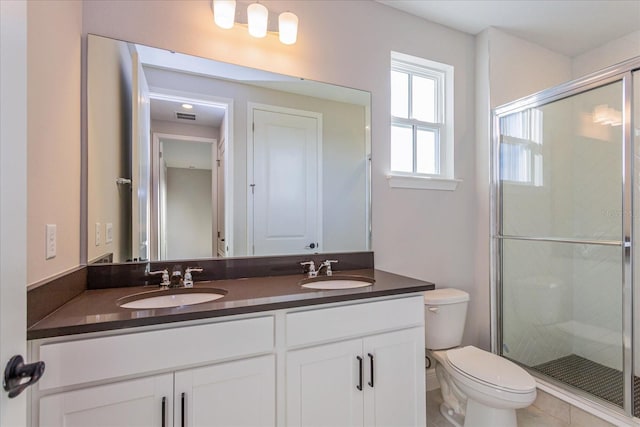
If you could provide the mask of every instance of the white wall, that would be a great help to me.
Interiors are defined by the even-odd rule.
[[[166,201],[167,259],[179,259],[208,258],[212,257],[215,242],[212,237],[212,170],[175,168],[169,167],[166,173]]]
[[[80,208],[81,56],[82,3],[74,1],[42,2],[29,1],[27,5],[28,109],[28,171],[27,186],[28,208],[28,257],[27,280],[30,284],[78,266],[80,257]],[[57,224],[57,257],[45,261],[45,224]]]
[[[602,46],[584,53],[573,58],[572,63],[572,77],[577,78],[634,57],[640,56],[640,30],[605,44]]]
[[[567,81],[571,79],[571,58],[542,47],[536,44],[514,36],[495,28],[489,28],[490,72],[490,103],[493,108]]]
[[[491,152],[490,137],[491,133],[490,122],[490,60],[489,31],[485,30],[476,36],[475,89],[476,87],[475,108],[476,119],[475,124],[476,149],[475,168],[476,173],[475,186],[475,203],[476,207],[474,251],[475,291],[475,300],[481,303],[477,305],[475,316],[471,321],[482,326],[483,333],[481,339],[476,344],[486,349],[491,349],[490,333],[496,326],[492,324],[494,320],[491,314],[492,304],[490,274],[490,215],[492,207],[490,197],[490,158]]]

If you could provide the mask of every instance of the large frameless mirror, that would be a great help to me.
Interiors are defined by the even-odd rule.
[[[87,53],[87,227],[86,231],[88,262],[115,262],[359,251],[370,250],[370,96],[368,92],[261,71],[89,34]]]

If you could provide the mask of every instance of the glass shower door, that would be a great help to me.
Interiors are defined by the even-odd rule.
[[[619,80],[551,102],[533,103],[526,107],[497,114],[499,139],[497,146],[498,170],[497,268],[500,309],[499,325],[501,332],[499,340],[501,354],[554,381],[558,381],[622,408],[624,399],[623,291],[624,241],[623,215],[624,185],[623,172],[624,148],[622,118],[623,83]]]

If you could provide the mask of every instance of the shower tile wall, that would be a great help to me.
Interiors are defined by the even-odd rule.
[[[572,343],[570,335],[559,326],[571,321],[573,304],[570,283],[571,270],[566,267],[570,264],[559,262],[559,256],[566,247],[544,242],[534,243],[519,241],[504,241],[503,280],[511,285],[504,289],[505,304],[503,310],[504,322],[503,326],[504,342],[503,355],[529,366],[534,366],[569,355],[572,351]]]
[[[573,221],[573,235],[582,237],[606,240],[622,240],[622,195],[621,178],[622,142],[621,125],[617,127],[595,123],[593,119],[593,112],[596,106],[605,104],[621,111],[621,85],[617,83],[572,98],[573,103],[575,148],[572,154],[574,160],[573,164],[574,198],[572,204],[577,221]],[[611,368],[622,370],[622,283],[621,248],[579,244],[574,250],[573,299],[573,353],[577,355]]]
[[[529,366],[533,366],[566,356],[573,350],[568,333],[557,326],[572,320],[573,301],[571,287],[573,271],[572,264],[566,262],[559,252],[566,249],[562,245],[538,242],[510,241],[506,239],[503,243],[503,271],[504,295],[503,318],[509,320],[503,326],[503,355]],[[563,198],[554,197],[553,191],[561,192],[566,171],[555,170],[553,166],[565,161],[559,157],[570,158],[564,146],[555,146],[554,140],[566,140],[569,131],[561,124],[569,122],[566,109],[551,104],[541,115],[543,130],[539,148],[543,159],[543,175],[541,185],[536,187],[525,183],[503,183],[503,234],[530,237],[558,236],[570,221],[559,213],[565,210],[557,204],[564,202]]]

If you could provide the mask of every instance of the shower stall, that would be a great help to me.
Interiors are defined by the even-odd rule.
[[[640,305],[640,288],[640,204],[640,57],[577,80],[494,109],[493,119],[492,172],[492,278],[496,311],[494,344],[499,354],[524,366],[536,377],[608,409],[624,413],[628,417],[640,417]]]

